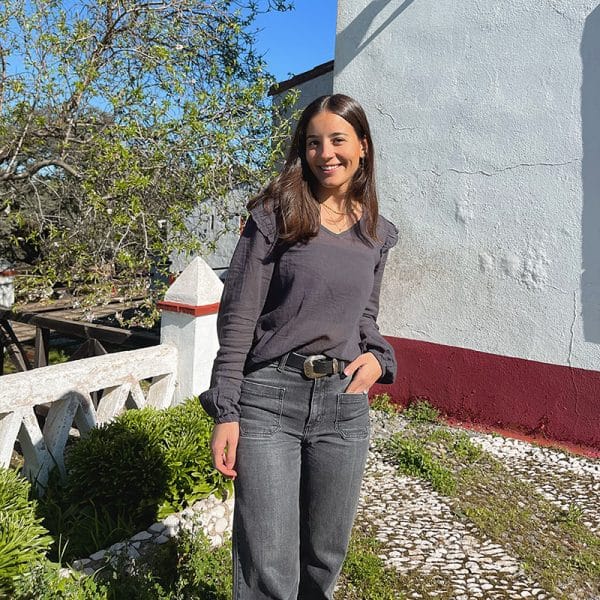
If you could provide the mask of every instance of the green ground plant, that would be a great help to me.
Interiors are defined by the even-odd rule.
[[[178,536],[162,546],[152,547],[144,555],[143,560],[133,563],[125,559],[110,563],[96,575],[97,579],[106,587],[106,596],[108,600],[171,600],[195,599],[210,600],[228,600],[232,593],[231,560],[231,544],[229,540],[217,548],[212,548],[208,540],[201,532],[191,533],[183,531]]]
[[[200,533],[191,534],[183,531],[177,538],[161,546],[153,546],[144,555],[142,560],[133,561],[122,558],[112,558],[91,577],[72,572],[67,575],[60,573],[58,564],[47,561],[41,562],[24,577],[20,579],[11,596],[11,600],[118,600],[182,600],[187,599],[216,600],[229,600],[232,587],[230,562],[231,548],[229,541],[219,548],[211,548],[205,536]]]
[[[385,566],[384,562],[378,555],[381,551],[381,544],[369,533],[356,528],[353,533],[347,555],[338,584],[338,596],[347,600],[391,600],[407,598],[404,594],[399,591],[401,586],[401,577],[397,571]]]
[[[9,469],[0,468],[0,597],[10,597],[17,582],[30,568],[43,560],[51,541],[47,531],[41,524],[40,519],[36,516],[35,503],[29,501],[30,484],[14,471]]]
[[[415,398],[409,402],[409,404],[402,412],[403,417],[414,423],[435,423],[440,421],[440,412],[427,401],[419,398]]]
[[[60,565],[46,560],[29,571],[26,576],[19,580],[13,592],[12,600],[108,600],[108,588],[93,577],[83,575],[72,572],[68,575],[60,573]]]
[[[453,494],[456,488],[456,480],[451,470],[444,466],[442,462],[436,459],[421,441],[401,438],[400,436],[395,436],[387,443],[386,447],[392,456],[400,471],[407,475],[424,479],[432,485],[433,489],[442,494]]]
[[[371,409],[392,415],[399,413],[400,407],[396,404],[394,404],[390,395],[386,393],[383,393],[374,395],[370,401],[370,405]]]

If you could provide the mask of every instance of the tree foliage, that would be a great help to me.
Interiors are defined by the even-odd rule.
[[[205,252],[213,239],[189,235],[185,217],[200,207],[227,213],[233,207],[225,200],[230,189],[256,190],[269,177],[287,132],[285,123],[276,119],[266,94],[273,81],[253,46],[252,22],[259,11],[289,9],[285,0],[246,3],[223,0],[12,0],[0,5],[0,240],[0,256],[30,264],[27,277],[20,278],[18,290],[33,297],[47,294],[59,282],[84,297],[105,297],[116,290],[129,295],[147,284],[149,270],[173,251]]]

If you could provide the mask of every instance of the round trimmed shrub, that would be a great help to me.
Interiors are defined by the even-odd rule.
[[[66,482],[60,482],[55,472],[51,478],[44,497],[39,500],[46,519],[45,523],[55,537],[62,533],[62,549],[55,547],[51,556],[57,560],[60,554],[66,559],[83,557],[146,528],[155,521],[215,492],[225,496],[231,489],[231,483],[214,470],[210,448],[212,422],[196,398],[175,407],[162,410],[149,408],[127,411],[112,422],[92,430],[84,437],[70,446],[65,456]],[[65,538],[68,542],[64,549]]]

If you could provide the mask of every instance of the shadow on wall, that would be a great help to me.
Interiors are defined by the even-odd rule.
[[[337,34],[336,48],[340,48],[341,52],[336,52],[335,63],[335,67],[336,73],[341,73],[353,58],[356,56],[403,12],[416,0],[404,0],[400,6],[396,8],[390,16],[365,39],[365,36],[369,28],[376,17],[391,0],[376,0],[367,3],[366,7],[345,28]]]
[[[582,229],[582,308],[584,339],[589,342],[600,343],[600,5],[586,18],[581,45],[582,73],[581,106],[583,159],[582,166],[583,202]]]

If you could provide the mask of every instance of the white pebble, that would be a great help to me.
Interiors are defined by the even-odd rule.
[[[153,537],[153,534],[147,531],[142,531],[134,535],[131,539],[130,537],[130,541],[134,542],[141,541],[145,541]]]

